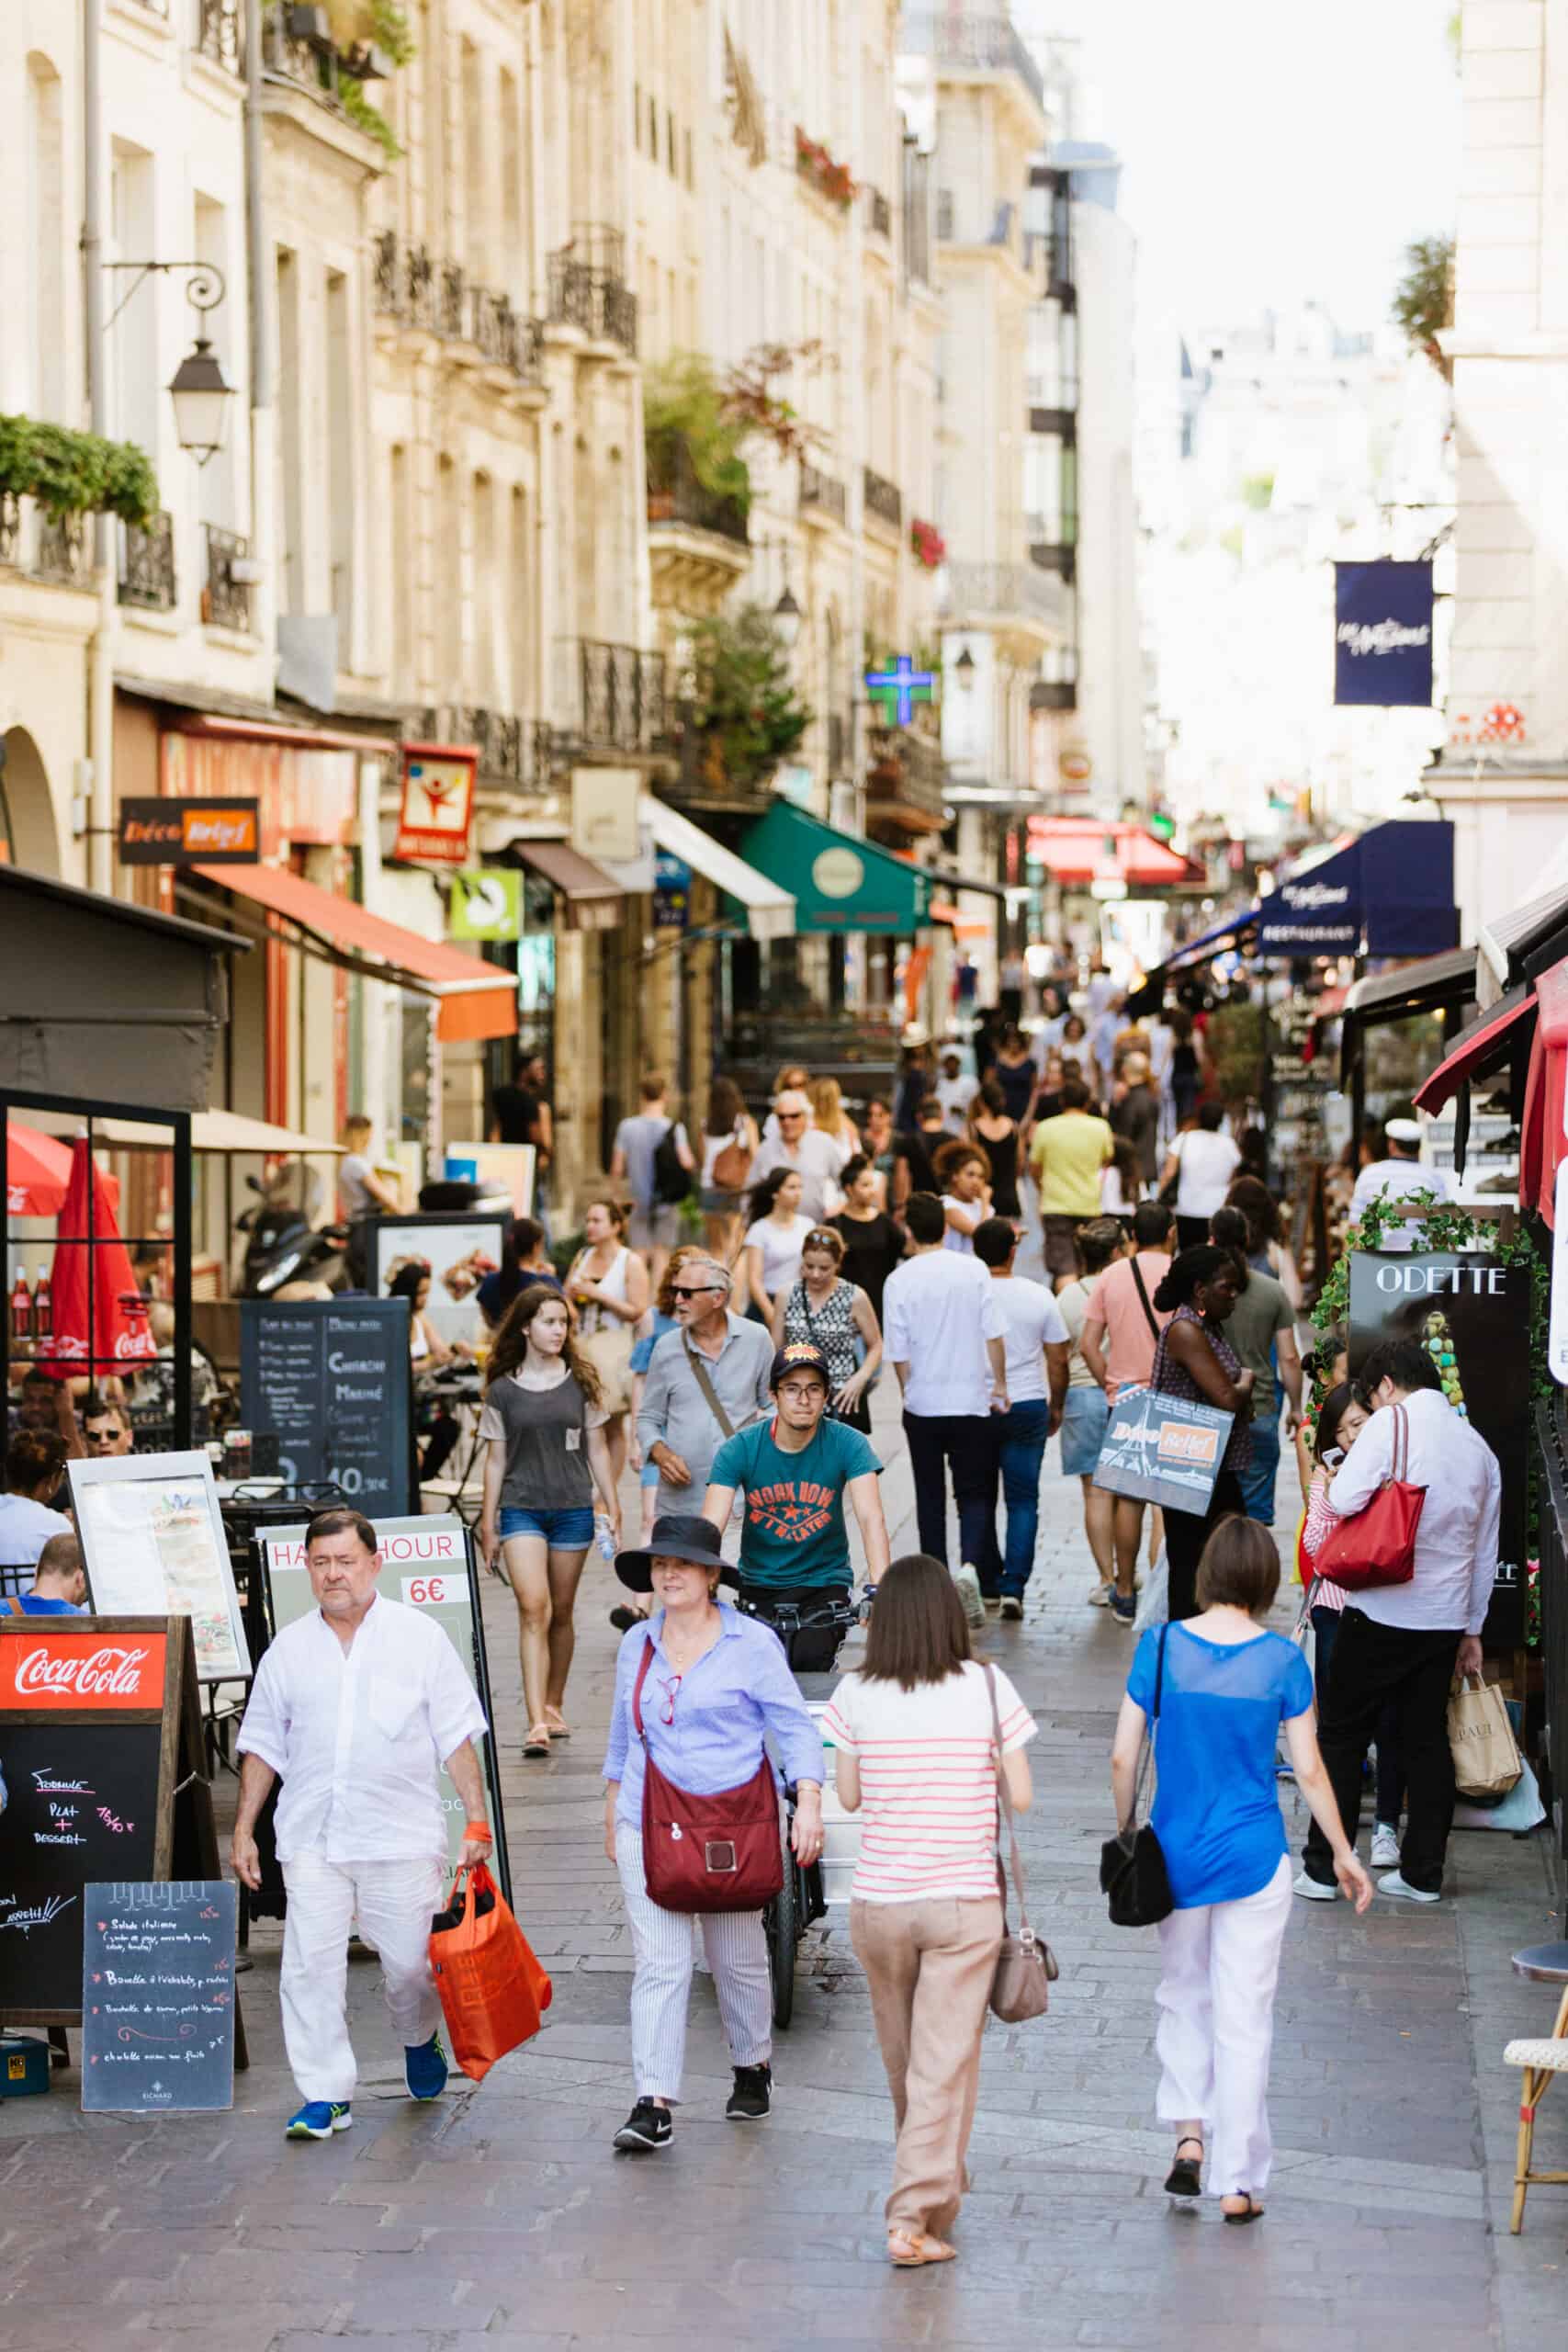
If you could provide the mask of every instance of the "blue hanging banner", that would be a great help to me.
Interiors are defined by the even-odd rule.
[[[1433,568],[1429,561],[1337,562],[1336,568],[1335,703],[1338,705],[1384,707],[1431,707],[1433,692]]]

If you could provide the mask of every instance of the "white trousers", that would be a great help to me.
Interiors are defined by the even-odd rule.
[[[616,1858],[633,1941],[636,1967],[631,1999],[631,2030],[636,2095],[679,2102],[682,2084],[689,1991],[695,1960],[692,1917],[661,1908],[647,1894],[640,1830],[629,1823],[616,1823]],[[699,1915],[703,1939],[733,2066],[768,2064],[772,2047],[772,1987],[761,1912]]]
[[[446,1889],[444,1859],[428,1857],[335,1864],[319,1851],[297,1856],[282,1865],[288,1900],[280,1982],[282,2017],[288,2058],[302,2101],[348,2102],[356,2082],[356,2064],[346,2025],[347,1945],[355,1917],[363,1938],[379,1955],[387,2006],[398,2042],[407,2048],[427,2041],[440,2021],[441,2008],[427,1959],[432,1915],[443,1905]]]
[[[1156,1996],[1159,2011],[1156,2047],[1162,2068],[1156,2113],[1165,2121],[1201,2120],[1206,2128],[1207,2187],[1210,2196],[1261,2195],[1268,2183],[1273,2150],[1266,2108],[1275,1995],[1282,1940],[1292,1901],[1291,1865],[1284,1858],[1265,1887],[1247,1898],[1173,1911],[1159,1926],[1163,1968]]]

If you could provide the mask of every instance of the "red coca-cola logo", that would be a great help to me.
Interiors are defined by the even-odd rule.
[[[160,1634],[119,1641],[105,1640],[101,1634],[52,1630],[46,1634],[11,1636],[0,1642],[0,1706],[33,1707],[57,1705],[63,1711],[111,1709],[159,1710],[163,1702],[167,1637]]]

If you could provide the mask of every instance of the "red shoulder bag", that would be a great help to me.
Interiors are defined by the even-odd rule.
[[[1408,1482],[1408,1423],[1404,1405],[1395,1405],[1391,1471],[1383,1483],[1360,1511],[1342,1519],[1325,1539],[1313,1564],[1316,1574],[1350,1592],[1408,1583],[1414,1577],[1416,1539],[1427,1489]]]
[[[660,1770],[649,1751],[639,1698],[655,1648],[650,1636],[645,1645],[633,1692],[632,1713],[645,1757],[642,1821],[644,1871],[648,1894],[658,1906],[682,1914],[756,1911],[778,1895],[784,1883],[778,1794],[771,1763],[764,1753],[752,1778],[739,1786],[705,1795],[682,1790]]]

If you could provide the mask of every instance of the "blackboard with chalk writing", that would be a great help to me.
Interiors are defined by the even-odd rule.
[[[24,1722],[12,1719],[6,1723],[3,1746],[8,1803],[0,1819],[0,2010],[73,2010],[81,1975],[84,1891],[88,1882],[115,1874],[150,1876],[156,1866],[163,1734],[158,1721]]]
[[[145,2113],[226,2109],[233,2103],[237,1886],[224,1880],[87,1883],[84,1889],[82,1988],[82,2103],[85,2109]]]
[[[276,1434],[284,1484],[332,1483],[370,1517],[405,1512],[411,1508],[411,1390],[409,1309],[401,1298],[329,1301],[243,1300],[241,1317],[241,1388],[243,1420],[254,1433]]]

